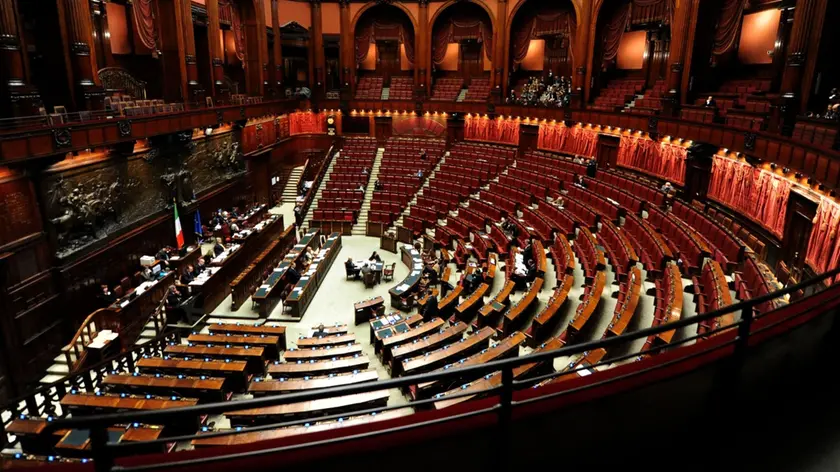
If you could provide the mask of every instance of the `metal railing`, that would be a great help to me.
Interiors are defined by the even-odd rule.
[[[496,414],[503,430],[511,426],[513,411],[516,407],[615,382],[697,356],[724,349],[733,351],[728,356],[743,360],[751,337],[810,312],[792,310],[798,304],[807,301],[807,297],[773,311],[756,316],[754,308],[768,301],[806,290],[813,296],[820,293],[827,298],[820,307],[840,298],[840,285],[828,286],[822,283],[840,274],[839,268],[776,292],[738,303],[721,309],[619,336],[572,345],[560,349],[460,368],[450,369],[362,384],[229,402],[215,403],[161,411],[149,411],[87,416],[61,419],[50,422],[48,430],[75,428],[91,430],[91,452],[97,471],[136,471],[168,469],[228,460],[261,456],[332,443],[337,443],[426,426],[428,422],[417,422],[394,428],[343,436],[332,439],[271,448],[261,448],[236,454],[213,455],[181,461],[175,456],[171,462],[128,467],[115,465],[115,459],[125,454],[127,445],[108,442],[107,428],[112,425],[128,423],[165,424],[211,414],[220,414],[231,411],[267,407],[411,386],[434,381],[455,381],[466,378],[478,379],[490,375],[501,375],[501,380],[496,386],[479,391],[469,391],[444,397],[450,399],[498,394],[498,402],[491,406],[438,419],[433,422],[454,421],[491,412]],[[684,337],[664,345],[655,345],[643,352],[635,352],[606,360],[593,366],[587,365],[570,370],[555,372],[526,379],[515,379],[513,370],[527,364],[546,362],[562,356],[572,356],[601,348],[608,349],[672,330],[679,330],[730,313],[742,314],[734,323],[697,335]],[[694,342],[707,348],[667,362],[654,363],[649,367],[617,376],[608,376],[597,382],[570,390],[562,390],[521,400],[514,400],[514,392],[539,382],[587,369],[634,358],[640,358]],[[146,445],[243,434],[310,423],[312,418],[279,423],[172,437],[140,443]],[[319,417],[320,421],[429,405],[441,400],[438,396],[404,405],[369,408],[364,410]],[[753,331],[753,322],[782,309],[791,310],[790,315]],[[723,334],[735,335],[712,342],[710,338]]]

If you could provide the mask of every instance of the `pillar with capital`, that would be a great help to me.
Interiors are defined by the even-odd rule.
[[[192,14],[191,1],[187,0],[183,0],[181,4],[182,12],[182,25],[185,51],[184,55],[186,68],[186,75],[188,91],[188,97],[184,98],[188,101],[202,101],[205,92],[202,86],[198,81],[198,71],[196,55],[196,50]]]
[[[1,109],[3,116],[25,116],[36,115],[40,106],[40,97],[36,88],[30,85],[29,80],[28,62],[25,54],[20,32],[20,26],[21,22],[16,0],[5,0],[0,3],[0,79],[2,83],[0,90],[3,100]]]
[[[355,66],[354,37],[354,33],[351,29],[350,4],[350,0],[339,0],[340,14],[340,53],[341,75],[341,87],[343,94],[343,99],[348,99],[352,94],[352,90],[355,82],[354,75]]]
[[[592,63],[592,52],[594,44],[594,26],[596,22],[594,10],[591,1],[581,2],[579,9],[579,17],[577,20],[576,35],[573,42],[574,50],[574,72],[572,78],[572,86],[571,103],[573,107],[580,108],[588,99],[590,88],[590,82],[587,78],[587,71]]]
[[[668,61],[668,77],[667,81],[668,91],[664,103],[666,111],[673,110],[680,100],[685,100],[685,91],[682,86],[683,82],[683,76],[694,39],[695,28],[693,22],[696,24],[699,4],[698,0],[676,0],[675,8],[672,19],[670,51]]]
[[[59,0],[60,11],[63,15],[64,22],[62,26],[66,28],[66,41],[65,46],[69,51],[68,73],[74,93],[74,104],[76,109],[83,110],[100,109],[103,103],[104,92],[100,85],[96,72],[96,64],[95,51],[93,47],[91,10],[87,0]]]

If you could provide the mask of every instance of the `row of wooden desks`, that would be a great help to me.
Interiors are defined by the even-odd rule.
[[[252,381],[249,387],[248,391],[256,396],[261,395],[269,395],[305,391],[318,389],[331,388],[375,381],[379,380],[379,374],[374,370],[363,370],[340,374],[331,374],[323,376],[296,378],[263,379],[259,378]]]
[[[413,356],[418,356],[438,347],[461,340],[468,327],[467,323],[458,322],[453,325],[416,339],[411,342],[392,347],[390,351],[383,351],[390,354],[383,356],[386,362],[390,363],[392,372],[396,371],[400,361],[405,358]]]
[[[409,268],[409,274],[397,285],[389,290],[391,298],[391,306],[400,310],[403,305],[401,299],[409,295],[415,291],[419,285],[422,276],[423,266],[423,261],[421,253],[414,248],[408,245],[401,246],[402,262]]]
[[[276,267],[256,290],[252,296],[252,300],[258,305],[260,315],[264,317],[268,316],[276,305],[282,300],[281,296],[287,285],[286,274],[291,267],[298,268],[303,255],[309,247],[315,249],[320,247],[320,242],[319,233],[316,229],[305,234],[298,243],[294,245],[290,251],[286,254],[280,264]]]
[[[510,334],[516,326],[521,325],[524,321],[525,314],[534,304],[537,300],[537,295],[543,286],[544,280],[538,276],[532,283],[527,293],[513,306],[505,314],[503,320],[503,333]]]
[[[138,373],[118,373],[107,375],[102,382],[102,386],[110,392],[121,393],[164,395],[170,395],[175,394],[186,397],[196,398],[202,401],[211,402],[225,401],[225,393],[223,389],[225,380],[223,377],[191,376],[186,376],[182,374],[176,376],[168,375],[146,375]]]
[[[286,419],[311,416],[315,415],[319,416],[328,415],[365,408],[384,407],[387,403],[390,393],[387,389],[370,392],[334,397],[260,408],[249,409],[230,412],[226,414],[232,425],[243,425],[275,422]]]
[[[182,374],[196,376],[224,377],[226,379],[224,389],[230,391],[243,391],[247,385],[248,374],[246,361],[207,360],[163,358],[157,357],[143,357],[136,362],[136,367],[141,373],[152,374],[158,373],[165,374]]]
[[[619,299],[614,312],[613,318],[608,327],[605,337],[609,335],[615,336],[619,336],[623,334],[633,317],[637,308],[643,288],[643,283],[641,271],[637,266],[631,268],[627,282],[621,285],[623,295],[619,294]]]
[[[80,416],[96,414],[109,414],[128,411],[149,411],[188,407],[196,405],[198,400],[190,398],[167,398],[148,396],[140,396],[93,393],[71,393],[63,397],[60,402],[63,407],[69,410],[73,416]],[[163,425],[174,434],[187,433],[194,433],[199,427],[199,417],[191,420],[183,418],[171,419],[169,423]]]
[[[338,357],[353,356],[362,352],[361,344],[355,343],[349,343],[344,345],[330,345],[321,347],[301,349],[290,349],[284,352],[283,359],[287,362],[307,361],[311,360]]]
[[[232,335],[261,336],[261,335],[276,336],[279,338],[278,349],[282,350],[286,350],[286,327],[273,324],[267,324],[258,326],[254,325],[235,323],[226,323],[219,322],[207,324],[208,329],[211,334]]]
[[[369,366],[369,360],[366,356],[359,354],[355,354],[351,356],[316,360],[275,363],[268,366],[268,372],[273,378],[286,377],[294,377],[318,375],[324,375],[332,373],[349,372],[367,369]]]
[[[50,433],[45,432],[50,421],[42,418],[16,418],[7,427],[6,432],[13,434],[19,439],[22,450],[29,454],[60,455],[66,457],[89,457],[91,448],[89,430],[75,429],[67,429],[55,430]],[[159,439],[163,433],[165,427],[159,426],[136,424],[125,426],[115,426],[107,429],[108,441],[115,443],[137,443]],[[165,444],[154,445],[127,449],[134,454],[145,454],[159,452],[164,452]]]
[[[191,358],[209,360],[231,360],[246,361],[248,372],[262,375],[265,371],[265,366],[266,362],[264,354],[264,348],[259,346],[233,346],[229,347],[219,346],[193,345],[186,345],[174,343],[164,347],[164,354],[169,357]]]
[[[558,314],[560,309],[568,298],[568,295],[574,282],[574,276],[571,274],[566,274],[562,280],[561,284],[555,289],[554,293],[548,303],[543,310],[534,317],[530,330],[530,334],[533,340],[539,341],[547,337],[559,318]]]
[[[431,352],[415,357],[403,359],[401,362],[396,363],[392,372],[395,375],[410,375],[429,371],[478,351],[484,348],[491,337],[495,334],[495,330],[489,327],[485,327],[468,337],[464,338],[457,342],[450,344]]]
[[[210,334],[190,334],[187,339],[188,343],[195,345],[221,346],[225,347],[242,346],[258,346],[264,348],[264,354],[267,359],[274,360],[279,359],[279,353],[286,349],[285,342],[285,336],[281,337],[278,335],[256,334],[252,335],[246,334],[237,335],[217,334],[212,333]]]
[[[406,316],[398,312],[374,318],[369,321],[370,329],[370,335],[369,342],[374,345],[377,351],[382,340],[389,337],[403,333],[420,323],[423,319],[422,315],[416,314],[410,316]]]
[[[307,308],[316,295],[317,291],[341,249],[341,233],[332,233],[328,238],[311,263],[307,271],[303,274],[289,294],[285,301],[286,314],[293,317],[302,318]]]

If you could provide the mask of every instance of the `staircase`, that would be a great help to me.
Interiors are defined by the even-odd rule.
[[[465,100],[468,90],[467,88],[462,88],[459,93],[458,97],[456,98],[456,102],[462,102]]]
[[[374,191],[375,183],[378,177],[385,148],[378,148],[366,189],[359,216],[357,221],[351,231],[351,235],[359,235],[364,236],[366,233],[366,227]]]
[[[293,169],[289,175],[284,189],[282,195],[282,203],[290,203],[294,204],[298,195],[299,184],[305,170],[304,165]]]
[[[326,186],[332,172],[335,164],[338,160],[340,153],[337,153],[330,162],[329,166],[319,187],[315,190],[316,192],[309,209],[303,221],[303,227],[310,228],[315,209],[317,208],[317,202],[320,200],[323,190]]]
[[[396,226],[401,226],[403,223],[404,217],[410,213],[410,208],[416,203],[418,196],[422,195],[423,189],[429,187],[430,183],[441,166],[445,161],[446,158],[450,153],[447,151],[429,175],[425,182],[414,196],[414,197],[408,204],[399,218],[395,223]]]
[[[390,94],[390,87],[383,87],[381,94],[381,100],[389,100]]]

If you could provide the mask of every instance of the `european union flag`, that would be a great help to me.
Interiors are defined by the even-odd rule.
[[[194,214],[194,233],[197,235],[203,235],[202,228],[200,213],[198,209],[197,208]]]

